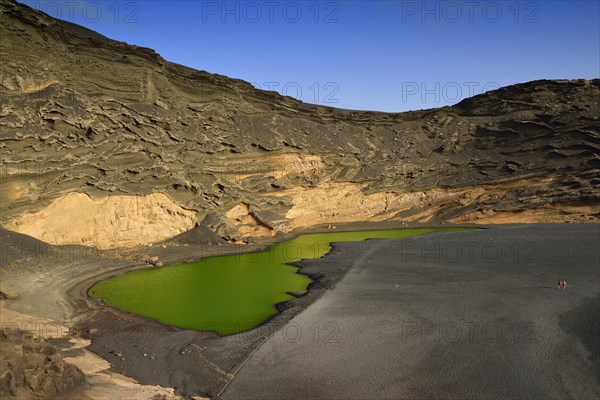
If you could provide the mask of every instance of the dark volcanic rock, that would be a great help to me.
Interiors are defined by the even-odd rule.
[[[81,370],[74,365],[65,363],[55,347],[40,339],[33,338],[32,334],[18,329],[2,329],[0,333],[0,399],[36,399],[69,398],[68,394],[85,384],[85,377]]]
[[[183,207],[197,211],[199,224],[206,215],[213,215],[203,226],[219,227],[219,236],[238,239],[252,230],[237,229],[248,224],[223,216],[238,204],[247,204],[254,219],[278,231],[319,224],[406,217],[406,221],[493,222],[493,218],[516,218],[522,221],[581,221],[598,218],[600,151],[600,80],[538,81],[515,85],[470,98],[452,107],[401,113],[352,111],[313,105],[254,88],[250,83],[169,63],[152,50],[114,41],[86,29],[59,21],[12,1],[2,0],[1,57],[0,145],[2,153],[0,223],[5,225],[28,211],[40,210],[65,193],[76,191],[98,196],[164,193]],[[417,217],[409,210],[422,210]]]

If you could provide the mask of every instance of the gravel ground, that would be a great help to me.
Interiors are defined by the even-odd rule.
[[[316,263],[351,267],[348,273],[335,287],[277,331],[244,362],[220,396],[227,399],[336,398],[475,399],[523,398],[532,399],[597,399],[600,392],[600,283],[600,224],[581,225],[530,225],[495,227],[485,230],[398,239],[339,244],[334,251]],[[567,280],[566,290],[556,290],[557,279]]]
[[[480,231],[446,233],[396,240],[376,240],[335,244],[331,252],[319,260],[300,262],[301,272],[317,278],[308,294],[280,305],[281,313],[256,330],[223,338],[211,333],[180,330],[111,308],[87,297],[87,287],[109,276],[145,266],[125,260],[108,259],[74,249],[46,248],[43,243],[4,231],[2,259],[7,266],[0,271],[1,284],[17,291],[20,297],[5,304],[9,308],[48,319],[73,328],[73,335],[92,338],[90,349],[109,361],[114,372],[122,373],[143,383],[175,388],[178,394],[230,398],[573,398],[597,398],[599,390],[599,255],[600,225],[592,224],[494,226]],[[212,238],[185,236],[168,246],[137,249],[140,254],[158,255],[166,264],[216,253],[229,253],[238,247],[208,245]],[[354,224],[345,229],[395,228],[384,224],[379,226]],[[559,278],[567,280],[567,290],[554,289]]]

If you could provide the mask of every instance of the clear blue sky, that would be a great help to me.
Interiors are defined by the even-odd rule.
[[[113,39],[152,48],[168,60],[195,68],[246,80],[261,88],[271,88],[304,101],[352,109],[399,111],[437,107],[455,103],[471,94],[515,83],[539,79],[576,78],[598,78],[600,74],[600,1],[444,1],[434,2],[412,1],[228,1],[87,1],[69,0],[47,1],[22,1],[51,15],[83,25]]]

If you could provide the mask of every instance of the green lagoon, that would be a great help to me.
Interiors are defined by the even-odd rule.
[[[360,241],[370,238],[399,238],[441,231],[462,231],[466,228],[427,229],[412,229],[306,234],[291,240],[276,244],[263,251],[243,254],[210,257],[194,262],[129,272],[97,283],[89,291],[89,295],[119,309],[156,320],[161,323],[181,328],[205,331],[215,331],[222,335],[229,335],[249,330],[261,324],[277,313],[275,304],[294,298],[287,292],[304,292],[313,280],[297,272],[299,268],[286,264],[304,259],[320,258],[330,251],[332,242]]]

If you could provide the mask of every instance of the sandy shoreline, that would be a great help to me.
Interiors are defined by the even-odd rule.
[[[333,247],[331,252],[320,260],[296,263],[301,267],[300,273],[318,277],[306,295],[278,305],[280,313],[253,331],[227,337],[220,337],[214,333],[180,330],[106,306],[87,296],[87,290],[95,283],[114,275],[149,266],[131,260],[111,259],[90,256],[85,259],[73,257],[66,263],[42,261],[34,266],[2,270],[2,283],[19,289],[20,298],[5,304],[5,308],[34,316],[44,317],[69,328],[68,336],[72,339],[91,341],[86,350],[93,354],[97,354],[110,365],[110,372],[133,378],[141,384],[171,388],[180,396],[217,396],[229,385],[234,375],[263,343],[272,343],[281,333],[281,328],[336,285],[343,278],[356,257],[370,249],[375,242],[365,241]],[[136,249],[141,254],[156,255],[167,264],[189,261],[212,255],[262,250],[276,241],[288,240],[299,234],[331,231],[324,226],[244,246],[228,244],[208,245],[201,236],[192,243],[184,243],[176,240],[165,243],[165,247],[155,246]],[[357,230],[407,228],[399,224],[367,224],[340,225],[336,230]],[[64,259],[74,252],[58,249],[59,259]]]
[[[59,337],[89,340],[87,349],[99,355],[110,364],[111,371],[135,378],[138,382],[172,388],[185,395],[215,394],[230,380],[229,373],[265,340],[339,281],[347,271],[340,269],[326,271],[318,267],[302,268],[298,272],[315,278],[306,295],[278,304],[279,313],[254,330],[230,337],[223,338],[213,333],[181,330],[107,306],[87,295],[89,288],[99,281],[134,270],[154,267],[138,261],[140,255],[158,256],[165,265],[193,261],[206,257],[260,251],[277,242],[289,240],[306,233],[407,228],[406,223],[355,223],[339,225],[333,229],[323,226],[299,230],[290,234],[259,240],[252,244],[238,245],[227,243],[215,244],[213,238],[202,234],[184,235],[159,245],[128,249],[98,251],[79,246],[50,246],[15,235],[5,236],[2,240],[13,250],[2,256],[5,266],[0,273],[2,285],[18,292],[20,298],[5,303],[3,308],[30,316],[32,323],[19,326],[30,331],[49,331],[68,329]],[[2,327],[15,327],[13,319],[7,317],[2,320]],[[40,317],[51,322],[40,326]],[[155,360],[168,360],[158,367]],[[65,345],[65,351],[69,351],[71,345]],[[415,224],[415,228],[429,227]]]

